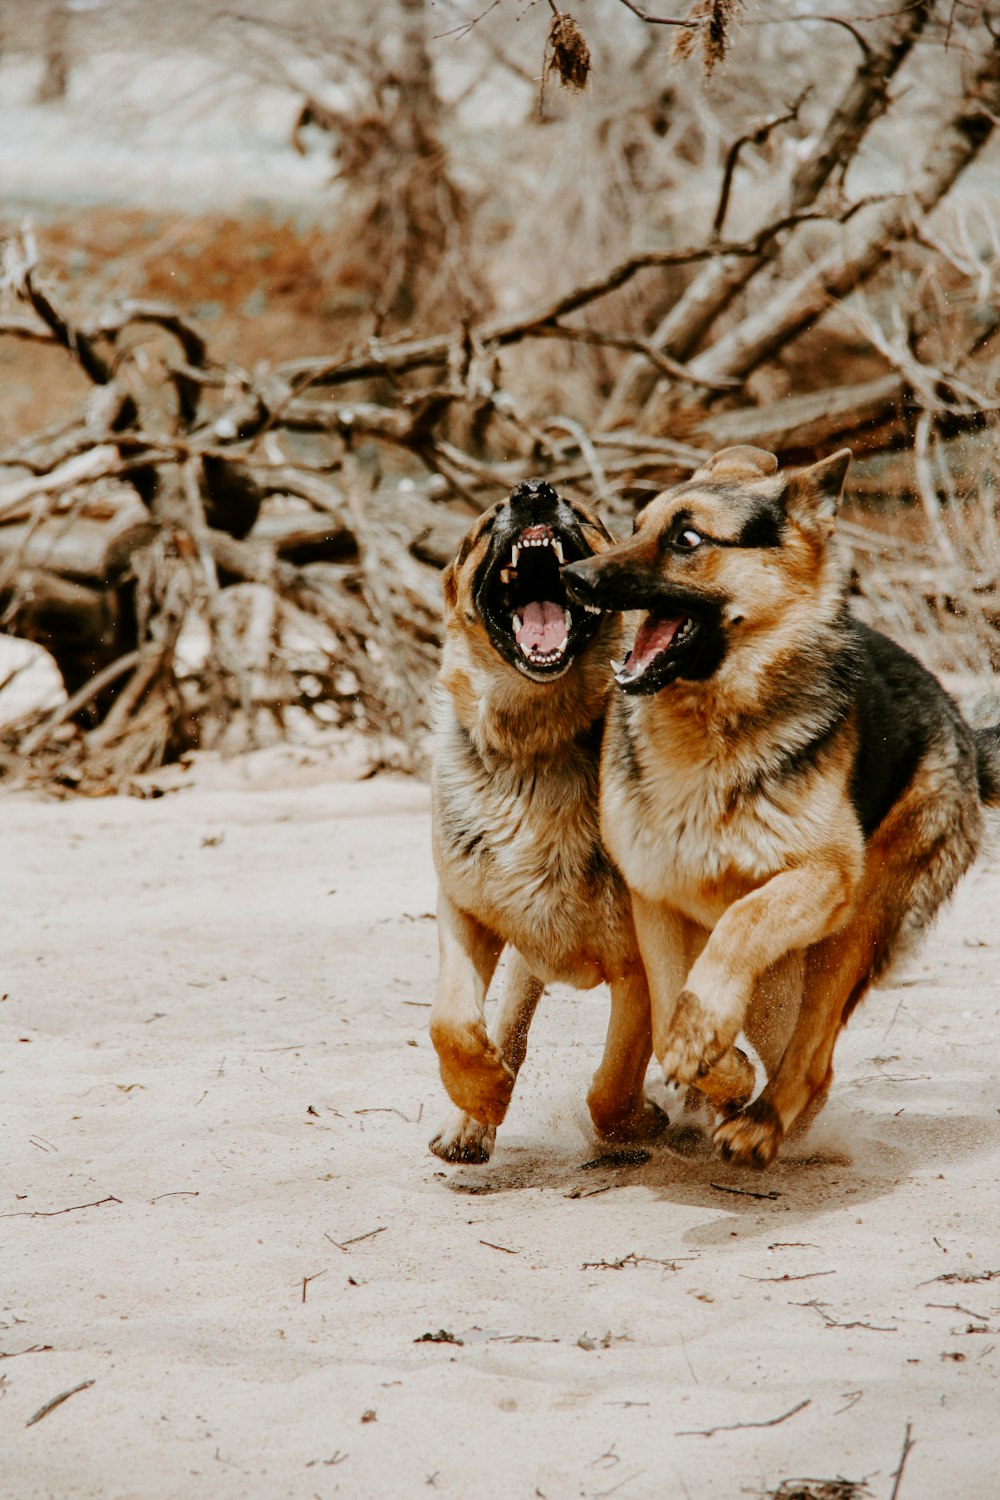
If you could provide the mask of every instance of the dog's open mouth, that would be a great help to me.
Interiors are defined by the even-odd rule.
[[[537,680],[560,675],[589,643],[600,623],[602,612],[598,606],[570,603],[561,578],[561,565],[594,555],[575,521],[566,527],[540,522],[513,528],[498,523],[476,600],[494,647],[524,674]]]
[[[641,622],[631,650],[623,662],[613,663],[617,683],[626,692],[656,691],[675,671],[696,642],[700,628],[699,622],[689,613],[656,614],[649,613]]]

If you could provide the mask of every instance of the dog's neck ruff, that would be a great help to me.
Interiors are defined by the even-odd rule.
[[[596,695],[592,702],[589,695],[558,690],[557,683],[543,689],[543,701],[529,704],[512,704],[509,697],[487,692],[480,699],[475,717],[469,722],[452,707],[456,719],[480,759],[487,764],[503,763],[536,767],[541,763],[576,756],[582,745],[596,753],[605,710],[605,695]]]
[[[741,671],[723,669],[705,682],[677,682],[650,696],[625,699],[626,711],[636,726],[644,726],[648,743],[657,745],[669,757],[671,744],[680,734],[689,758],[695,746],[705,765],[718,761],[737,784],[756,779],[757,764],[775,769],[795,759],[804,747],[827,738],[850,715],[858,667],[845,599],[833,618],[816,621],[809,633],[795,636],[785,650],[763,653],[751,669],[742,655],[728,665]]]
[[[581,743],[589,743],[603,719],[611,683],[605,654],[614,643],[616,627],[613,622],[602,622],[602,630],[612,638],[606,644],[600,639],[560,676],[543,683],[535,683],[495,656],[489,645],[470,642],[460,630],[449,630],[439,681],[443,701],[483,761],[531,764],[576,755]]]

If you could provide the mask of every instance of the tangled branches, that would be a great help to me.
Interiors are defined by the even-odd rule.
[[[905,6],[869,44],[839,97],[790,163],[782,201],[744,238],[722,238],[742,153],[797,125],[805,96],[751,125],[723,152],[715,212],[685,246],[633,253],[518,312],[460,317],[442,333],[374,337],[328,356],[244,369],[220,361],[187,315],[158,303],[131,301],[87,321],[42,274],[30,235],[7,244],[0,337],[47,342],[76,364],[91,392],[77,419],[0,455],[0,627],[44,643],[58,663],[67,694],[61,706],[0,728],[0,772],[46,776],[89,789],[116,787],[195,746],[244,744],[313,725],[352,726],[391,739],[403,764],[422,766],[440,636],[438,574],[473,515],[530,476],[593,499],[620,528],[648,494],[692,471],[711,450],[737,442],[769,446],[785,461],[809,461],[849,442],[857,454],[856,498],[913,497],[924,526],[905,543],[852,512],[844,529],[857,558],[860,608],[944,666],[997,666],[1000,546],[991,484],[967,447],[997,422],[995,242],[974,241],[967,217],[944,227],[931,215],[989,143],[1000,115],[1000,48],[982,35],[963,98],[948,104],[900,193],[847,196],[843,175],[873,123],[893,107],[889,86],[930,17],[930,5]],[[543,340],[603,352],[612,372],[598,417],[539,403],[518,376]],[[628,286],[642,315],[624,327],[614,300]],[[681,295],[666,296],[666,278],[686,277]]]

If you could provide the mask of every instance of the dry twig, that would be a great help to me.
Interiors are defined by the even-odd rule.
[[[774,1418],[761,1421],[754,1421],[731,1424],[725,1424],[702,1430],[682,1430],[675,1433],[676,1436],[695,1435],[710,1437],[719,1432],[772,1427],[779,1425],[788,1420],[802,1410],[811,1405],[811,1398],[806,1398],[801,1401],[784,1413]]]
[[[26,1428],[36,1424],[71,1397],[80,1392],[91,1387],[95,1384],[95,1379],[88,1379],[65,1391],[52,1398],[41,1406],[26,1423]]]

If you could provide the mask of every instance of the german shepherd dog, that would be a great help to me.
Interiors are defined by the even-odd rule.
[[[606,853],[599,834],[598,768],[606,702],[612,682],[609,658],[620,644],[622,622],[593,604],[570,604],[561,581],[560,566],[600,554],[613,540],[597,518],[542,482],[522,484],[474,523],[444,577],[445,629],[432,783],[434,855],[439,879],[439,979],[430,1025],[445,1088],[460,1110],[430,1144],[447,1161],[486,1161],[509,1102],[535,1008],[545,983],[561,981],[583,988],[609,982],[613,1007],[604,1056],[587,1098],[598,1134],[617,1139],[645,1133],[663,1119],[643,1099],[643,1080],[652,1050],[648,993],[625,884]],[[697,1085],[720,1108],[737,1108],[751,1096],[754,1069],[735,1049]],[[512,949],[491,1037],[485,1027],[483,1002],[503,947]]]
[[[657,496],[639,516],[633,537],[563,570],[567,594],[577,605],[642,612],[630,654],[618,665],[602,760],[601,827],[606,846],[627,881],[651,992],[653,1046],[667,1080],[692,1084],[727,1051],[742,1028],[763,1060],[769,1081],[755,1102],[717,1125],[714,1138],[723,1155],[745,1165],[768,1166],[790,1128],[818,1111],[830,1086],[835,1038],[869,985],[884,974],[949,895],[980,847],[983,804],[1000,806],[1000,726],[974,732],[936,680],[906,651],[849,615],[848,573],[835,537],[836,508],[851,456],[847,449],[808,468],[779,475],[774,454],[739,446],[721,451],[688,481]]]

